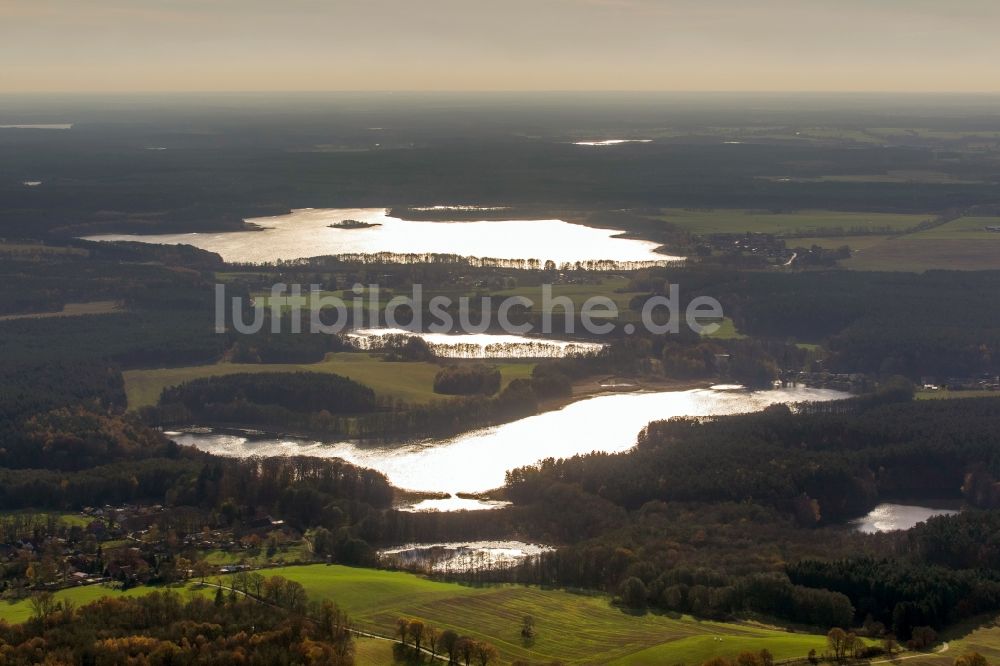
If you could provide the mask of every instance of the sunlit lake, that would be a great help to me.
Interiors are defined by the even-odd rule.
[[[578,141],[574,142],[574,145],[598,147],[611,146],[632,143],[651,143],[652,139],[607,139],[603,140],[596,140]]]
[[[867,533],[886,532],[898,530],[907,530],[932,517],[942,515],[952,515],[960,512],[955,508],[934,507],[887,503],[878,505],[864,517],[851,521],[851,525],[858,531]]]
[[[560,458],[593,451],[617,452],[632,448],[641,429],[651,421],[678,416],[709,416],[758,411],[771,404],[807,401],[823,401],[844,398],[847,394],[832,390],[796,387],[764,391],[702,389],[681,391],[622,393],[598,396],[575,402],[559,409],[494,427],[476,430],[454,437],[384,445],[363,444],[354,441],[322,442],[289,437],[252,436],[243,434],[191,432],[173,436],[176,441],[216,454],[234,457],[296,455],[342,458],[357,465],[382,471],[396,487],[419,491],[455,493],[485,491],[503,485],[505,471],[550,457]],[[446,502],[432,501],[420,508],[451,509]]]
[[[475,541],[426,544],[411,544],[379,551],[380,562],[384,565],[393,565],[403,568],[443,573],[452,572],[456,573],[515,565],[527,558],[553,550],[551,547],[517,541]]]
[[[256,231],[142,235],[114,234],[91,236],[87,240],[128,241],[168,244],[188,244],[220,254],[225,261],[257,263],[339,254],[372,254],[384,252],[403,254],[443,254],[496,259],[552,261],[559,265],[581,261],[666,262],[681,259],[655,252],[658,243],[634,239],[614,238],[622,231],[581,226],[556,219],[475,221],[467,222],[410,221],[393,217],[383,208],[360,209],[301,209],[286,215],[247,220],[265,229]],[[347,219],[370,226],[362,228],[330,228]]]
[[[402,335],[418,337],[424,340],[437,356],[445,358],[558,358],[574,355],[595,354],[605,346],[601,343],[570,341],[502,334],[472,334],[454,335],[441,333],[413,332],[402,329],[384,328],[354,329],[345,335],[357,348],[365,350],[377,349],[387,336]]]

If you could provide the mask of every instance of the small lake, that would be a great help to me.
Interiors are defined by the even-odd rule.
[[[383,328],[355,329],[345,335],[353,345],[362,350],[376,350],[387,336],[405,335],[423,339],[437,356],[445,358],[496,358],[561,358],[574,355],[593,355],[605,347],[602,343],[569,341],[504,334],[469,334],[455,335],[442,333],[414,332],[403,329]]]
[[[849,522],[855,530],[866,533],[889,532],[899,530],[907,530],[935,516],[957,514],[961,505],[960,501],[953,502],[942,502],[936,507],[888,503],[879,504],[866,516]]]
[[[380,565],[427,572],[446,573],[459,573],[513,566],[530,557],[554,550],[550,547],[537,544],[530,544],[518,541],[478,541],[428,544],[411,544],[379,551]]]
[[[574,145],[596,147],[602,147],[613,146],[632,143],[651,143],[652,139],[607,139],[603,140],[585,140],[572,142]]]
[[[835,390],[795,387],[755,392],[722,387],[681,391],[639,392],[601,395],[574,402],[562,408],[490,428],[476,430],[453,437],[388,444],[371,444],[354,441],[324,442],[296,438],[210,432],[183,432],[171,437],[179,443],[193,446],[211,453],[233,457],[299,455],[342,458],[354,464],[383,472],[394,486],[411,490],[452,494],[448,500],[426,500],[415,509],[493,508],[497,505],[464,499],[461,507],[454,506],[455,494],[483,492],[504,485],[505,471],[550,457],[563,458],[594,451],[617,452],[633,448],[640,430],[651,421],[680,416],[711,416],[759,411],[772,404],[842,399],[849,395]]]
[[[134,241],[165,244],[188,244],[217,253],[227,262],[263,263],[339,254],[373,255],[378,253],[415,254],[444,254],[492,259],[553,261],[559,266],[580,261],[613,261],[626,268],[633,264],[666,263],[683,259],[654,252],[659,244],[648,241],[618,238],[622,231],[583,226],[556,219],[453,222],[403,220],[389,215],[385,208],[361,209],[300,209],[286,215],[246,220],[263,228],[257,231],[141,235],[125,234],[107,234],[85,237],[96,241]],[[331,228],[330,224],[341,224],[346,220],[361,224],[351,228]]]

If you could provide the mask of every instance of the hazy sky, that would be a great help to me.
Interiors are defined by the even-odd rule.
[[[305,90],[767,90],[1000,91],[1000,0],[0,0],[0,91]]]

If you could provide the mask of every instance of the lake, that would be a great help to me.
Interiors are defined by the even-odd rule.
[[[562,408],[490,428],[480,429],[452,437],[386,444],[373,444],[354,441],[323,442],[298,438],[212,432],[183,432],[171,437],[178,442],[220,455],[239,457],[253,456],[303,455],[342,458],[354,464],[383,472],[394,486],[411,490],[454,494],[483,492],[504,485],[505,471],[550,457],[562,458],[593,451],[619,452],[632,448],[641,429],[651,421],[679,416],[704,416],[754,412],[776,403],[845,399],[849,394],[831,390],[796,387],[753,392],[727,387],[681,391],[639,392],[601,395],[574,402]],[[454,497],[444,500],[424,500],[419,509],[493,508],[497,505],[468,500],[455,507]]]
[[[858,531],[866,533],[886,532],[898,530],[907,530],[932,517],[942,515],[951,515],[959,513],[960,502],[942,502],[936,507],[902,504],[884,503],[878,505],[864,517],[851,521],[850,524]]]
[[[381,566],[395,566],[401,568],[426,572],[455,573],[514,566],[527,558],[554,550],[551,547],[517,541],[476,541],[427,544],[411,544],[378,551]]]
[[[387,336],[401,335],[418,337],[424,340],[437,356],[445,358],[560,358],[572,355],[584,355],[595,354],[605,347],[602,343],[570,341],[505,334],[469,334],[455,335],[442,333],[414,332],[403,329],[383,328],[355,329],[345,335],[353,345],[362,350],[376,350]]]
[[[583,226],[556,219],[476,221],[470,222],[411,221],[393,217],[383,208],[359,209],[301,209],[285,215],[247,220],[264,228],[259,231],[243,231],[145,235],[107,234],[85,237],[97,241],[133,241],[167,244],[188,244],[220,254],[228,262],[262,263],[338,254],[358,254],[371,255],[384,252],[404,254],[448,254],[460,256],[512,260],[534,259],[543,263],[550,260],[560,265],[583,261],[611,261],[620,263],[623,267],[650,262],[666,263],[683,258],[656,253],[657,243],[634,239],[616,238],[622,231]],[[360,228],[330,228],[346,220],[368,225]]]

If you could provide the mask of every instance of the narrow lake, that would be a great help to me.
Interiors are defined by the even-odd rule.
[[[383,252],[406,254],[452,254],[461,256],[512,260],[533,259],[543,262],[550,260],[557,264],[607,260],[621,263],[666,262],[682,259],[654,252],[658,244],[650,241],[616,238],[622,231],[581,226],[556,219],[476,221],[469,222],[411,221],[393,217],[383,208],[360,209],[300,209],[286,215],[247,220],[264,228],[259,231],[247,231],[150,235],[112,234],[89,236],[87,240],[110,241],[134,241],[165,244],[188,244],[220,254],[226,262],[260,263],[339,254],[373,254]],[[354,228],[330,227],[350,220]]]
[[[209,432],[183,432],[170,435],[178,442],[220,455],[239,457],[252,456],[304,455],[342,458],[358,465],[382,471],[395,486],[410,490],[451,493],[476,493],[502,486],[506,471],[549,457],[561,458],[594,451],[618,452],[634,447],[639,431],[650,421],[674,417],[720,415],[758,411],[772,404],[841,399],[849,396],[839,391],[799,387],[752,392],[725,387],[717,389],[624,393],[597,396],[569,404],[563,408],[494,427],[476,430],[450,438],[377,445],[353,441],[323,442],[295,438]],[[446,500],[429,500],[421,503],[418,509],[492,508],[496,505],[454,498]]]
[[[598,353],[605,345],[593,342],[556,340],[551,338],[530,337],[508,334],[452,334],[408,331],[403,329],[381,328],[355,329],[344,335],[358,348],[364,350],[378,349],[381,342],[388,336],[402,335],[418,337],[424,340],[437,356],[445,358],[560,358],[572,355],[586,355]]]

